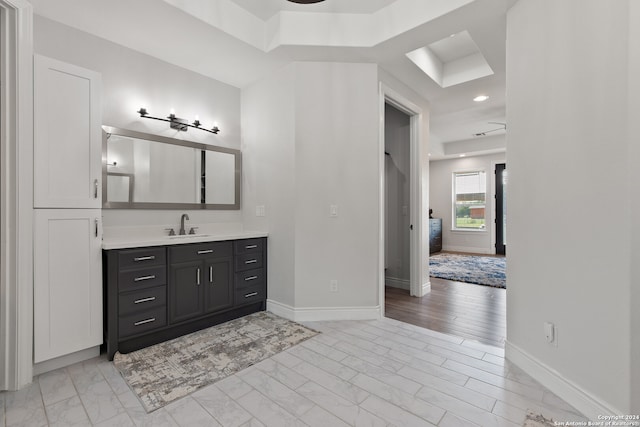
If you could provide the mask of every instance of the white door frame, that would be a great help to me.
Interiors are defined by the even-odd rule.
[[[2,91],[0,95],[0,119],[1,123],[0,142],[1,155],[0,174],[0,340],[0,389],[16,390],[32,382],[33,362],[32,352],[33,340],[33,275],[32,264],[33,150],[33,46],[32,7],[27,0],[0,0],[0,14],[2,33],[0,37],[0,78],[2,82]]]
[[[385,241],[385,153],[385,107],[386,103],[410,116],[410,222],[413,226],[410,236],[410,295],[415,296],[422,296],[431,290],[428,273],[428,261],[426,256],[428,252],[428,197],[423,197],[424,187],[429,183],[422,178],[428,173],[423,166],[424,162],[423,157],[428,154],[422,149],[421,138],[423,114],[422,109],[397,92],[380,82],[379,101],[380,128],[379,133],[379,168],[380,172],[379,191],[379,234],[380,238],[379,257],[379,297],[381,317],[385,316],[385,275],[384,271]]]

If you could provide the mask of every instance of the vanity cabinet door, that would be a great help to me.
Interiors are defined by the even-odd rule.
[[[101,208],[102,204],[101,102],[100,97],[101,77],[99,73],[39,55],[34,55],[34,208]]]
[[[101,242],[102,238],[100,225],[101,213],[99,209],[39,209],[34,211],[34,362],[38,363],[102,344],[102,295]]]
[[[225,258],[221,259],[213,259],[205,261],[206,284],[205,295],[205,312],[212,312],[230,307],[233,305],[233,284],[231,274],[231,267],[232,263],[231,258]]]
[[[170,264],[169,293],[169,323],[177,323],[203,314],[203,291],[206,279],[202,261],[193,261],[174,264]]]

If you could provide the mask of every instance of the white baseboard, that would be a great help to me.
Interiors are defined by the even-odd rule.
[[[474,253],[481,254],[486,254],[488,255],[495,254],[495,251],[490,248],[467,247],[459,246],[443,246],[443,251],[460,252]]]
[[[34,376],[68,366],[77,363],[96,357],[100,355],[100,346],[96,346],[88,349],[83,350],[38,363],[33,365],[33,374]]]
[[[423,282],[422,289],[422,295],[425,295],[431,291],[431,284],[429,280],[428,282],[424,283]]]
[[[385,286],[387,286],[406,290],[410,290],[410,281],[406,279],[402,279],[394,277],[390,277],[388,276],[386,277],[385,278]]]
[[[380,306],[368,307],[309,307],[297,308],[272,300],[267,300],[267,311],[271,312],[277,315],[293,321],[321,321],[344,320],[372,320],[381,318],[381,313]]]
[[[505,341],[505,355],[508,360],[516,365],[551,391],[571,405],[591,420],[598,420],[598,415],[610,415],[623,414],[627,412],[612,407],[612,406],[587,392],[555,370],[508,341]]]

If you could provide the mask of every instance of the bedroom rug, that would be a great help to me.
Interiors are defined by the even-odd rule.
[[[548,427],[558,425],[551,419],[546,419],[543,415],[539,414],[529,411],[527,414],[523,427]]]
[[[462,282],[484,285],[501,288],[506,288],[506,257],[500,257],[474,256],[444,253],[440,253],[429,257],[429,275],[433,277]]]
[[[200,388],[215,382],[276,354],[318,334],[317,332],[294,322],[279,317],[267,312],[259,312],[127,354],[115,353],[114,364],[130,387],[139,398],[148,412],[153,411]]]

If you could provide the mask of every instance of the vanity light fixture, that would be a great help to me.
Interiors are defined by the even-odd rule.
[[[287,0],[290,2],[300,4],[311,4],[318,3],[323,1],[325,0]]]
[[[202,127],[197,115],[193,123],[189,123],[186,119],[176,117],[174,110],[172,110],[167,118],[162,118],[158,117],[150,116],[145,108],[142,107],[136,112],[140,114],[140,117],[157,120],[168,122],[170,123],[170,128],[179,130],[180,131],[187,131],[189,127],[198,129],[212,133],[217,134],[221,131],[215,123],[213,128],[209,129]]]

